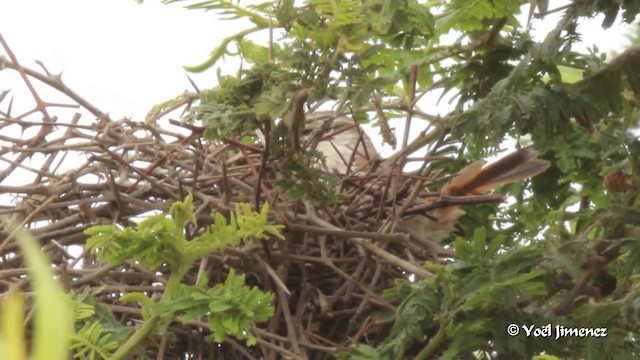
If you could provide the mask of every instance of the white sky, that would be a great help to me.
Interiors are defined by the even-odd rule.
[[[104,111],[110,112],[114,118],[133,115],[142,119],[151,106],[178,95],[186,89],[191,89],[182,65],[196,65],[207,59],[210,51],[219,44],[222,38],[242,29],[245,25],[227,21],[216,20],[216,13],[193,10],[189,11],[177,5],[162,5],[156,0],[139,5],[133,0],[1,0],[0,5],[0,31],[18,58],[22,65],[37,68],[34,60],[41,60],[52,73],[63,71],[63,81],[71,88]],[[210,71],[204,74],[190,74],[201,88],[214,86],[215,72]],[[0,78],[0,90],[8,88]]]

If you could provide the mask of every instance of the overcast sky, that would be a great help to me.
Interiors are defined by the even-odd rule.
[[[139,6],[134,0],[1,0],[0,5],[0,31],[22,64],[29,67],[37,67],[34,60],[41,60],[52,73],[63,71],[63,81],[70,87],[103,110],[116,116],[143,116],[151,106],[180,94],[183,90],[191,88],[182,65],[197,65],[208,58],[209,52],[218,45],[223,37],[243,29],[247,25],[237,22],[217,21],[215,12],[189,11],[177,5],[163,5],[156,1],[148,1]],[[191,75],[201,88],[214,86],[215,72],[211,71],[205,74]],[[0,89],[8,89],[5,82],[0,84]]]

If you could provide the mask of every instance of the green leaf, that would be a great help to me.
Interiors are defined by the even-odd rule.
[[[67,358],[69,343],[73,330],[73,310],[71,301],[65,294],[61,287],[56,281],[49,262],[40,249],[37,242],[27,231],[20,229],[16,235],[17,242],[23,252],[28,268],[33,280],[33,287],[35,294],[35,302],[36,308],[32,359],[39,360],[62,360]]]
[[[473,245],[477,254],[483,254],[486,250],[486,231],[484,227],[479,227],[481,228],[477,228],[474,232],[473,241]]]
[[[0,354],[2,358],[20,360],[27,360],[26,342],[24,322],[24,296],[20,293],[16,291],[10,291],[0,304],[1,308]]]
[[[123,302],[139,302],[144,305],[148,304],[153,303],[152,299],[146,295],[140,292],[130,292],[120,297],[120,301]]]
[[[228,37],[224,38],[219,46],[213,51],[208,59],[204,62],[199,65],[193,66],[185,66],[185,70],[195,73],[199,73],[203,72],[207,70],[216,64],[218,60],[228,53],[227,46],[228,48],[229,44],[235,41],[241,41],[245,36],[263,29],[263,27],[254,27],[249,29],[242,31]]]
[[[86,319],[95,315],[96,313],[94,306],[84,303],[77,301],[74,304],[74,319],[77,320],[81,320]]]
[[[561,360],[561,358],[551,355],[537,355],[532,357],[532,360]]]
[[[233,305],[229,303],[222,299],[217,299],[219,300],[215,300],[210,303],[209,308],[212,312],[216,313],[219,312],[223,312],[233,307]]]
[[[97,322],[88,322],[74,335],[71,348],[75,353],[75,357],[79,358],[100,359],[109,359],[119,345],[118,341],[109,333],[104,330],[102,324],[96,321]]]

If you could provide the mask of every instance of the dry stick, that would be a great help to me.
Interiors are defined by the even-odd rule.
[[[49,156],[40,169],[41,172],[51,169],[51,165],[56,157],[57,153],[56,154]],[[72,129],[71,127],[68,127],[60,140],[64,143],[68,139]],[[59,168],[69,152],[65,152],[55,168],[51,172],[55,173]],[[70,123],[76,125],[79,120],[81,115],[79,113],[75,113]],[[42,177],[41,173],[35,177],[33,184],[37,184],[41,183]]]
[[[332,228],[305,225],[301,224],[292,224],[292,230],[315,234],[332,235],[338,237],[359,237],[382,241],[405,242],[411,241],[408,234],[386,234],[375,232],[368,232],[344,230],[336,227]]]
[[[412,274],[414,274],[419,278],[429,278],[435,276],[424,268],[403,260],[373,244],[367,239],[357,238],[352,237],[350,240],[366,249],[368,251],[379,257],[386,262],[394,266],[396,266]]]
[[[387,164],[392,164],[410,154],[418,150],[424,146],[430,143],[441,135],[446,128],[440,124],[436,124],[434,129],[424,135],[417,138],[400,151],[395,153],[384,161]]]
[[[391,179],[392,181],[393,164],[411,154],[427,144],[428,144],[442,135],[446,128],[438,124],[435,129],[430,132],[421,134],[410,144],[384,161],[390,169],[387,184],[385,187],[383,197],[385,197],[389,190]],[[376,222],[378,222],[382,215],[383,211],[382,204],[380,204],[376,218]],[[404,215],[403,210],[399,213]],[[414,195],[417,196],[417,191]],[[405,208],[404,205],[401,210]],[[405,176],[409,176],[406,173]],[[420,189],[414,189],[418,191]],[[411,202],[407,202],[408,205]]]
[[[403,174],[403,170],[408,153],[406,153],[397,158],[397,161],[394,160],[392,164],[397,167],[395,169],[396,172],[395,177],[389,176],[384,192],[384,197],[386,197],[389,191],[389,187],[392,186],[393,199],[392,202],[392,208],[395,210],[397,202],[399,189],[402,182]],[[409,109],[413,109],[415,106],[415,94],[417,82],[418,69],[417,65],[413,65],[410,70],[409,77]],[[406,121],[401,148],[401,153],[407,149],[412,120],[412,111],[408,111],[406,117]],[[382,203],[377,212],[376,219],[380,219],[382,212]],[[401,214],[402,210],[393,212],[397,215]],[[392,170],[388,173],[392,176]],[[390,169],[394,169],[392,166]]]
[[[40,205],[30,213],[21,221],[18,224],[9,234],[0,245],[0,254],[2,254],[6,246],[12,238],[39,214],[46,209],[47,206],[56,199],[58,198],[59,192],[54,192]],[[56,185],[69,180],[68,176],[66,176],[56,183]],[[5,221],[5,228],[8,224]]]
[[[365,293],[365,298],[361,302],[354,316],[350,321],[349,325],[349,329],[353,329],[352,328],[355,323],[355,321],[364,310],[365,308],[365,304],[369,302],[370,297],[369,293]],[[372,277],[367,287],[371,289],[375,288],[379,280],[382,273],[382,266],[380,262],[376,262],[376,268]],[[350,333],[350,330],[347,332]]]
[[[470,195],[468,196],[443,196],[438,200],[427,204],[415,206],[405,211],[403,215],[408,215],[421,214],[428,211],[440,208],[452,206],[491,203],[499,203],[505,200],[505,195]]]
[[[257,154],[262,154],[263,150],[255,146],[249,145],[251,144],[246,144],[239,140],[235,139],[225,139],[227,140],[223,140],[230,145],[232,145],[236,148],[240,148],[244,152],[246,152],[246,150],[250,150],[252,153]],[[248,156],[249,155],[237,154],[235,159],[233,158],[228,161],[234,161],[244,156]],[[223,148],[223,150],[228,150],[228,148]]]
[[[350,300],[353,295],[354,290],[357,284],[360,284],[363,276],[363,272],[365,271],[365,267],[367,262],[367,258],[361,258],[361,260],[357,265],[356,269],[350,277],[350,280],[346,283],[346,287],[344,287],[345,291],[344,292],[344,297],[346,301]],[[361,302],[360,306],[366,305],[366,297],[365,300]]]
[[[254,257],[258,262],[264,269],[272,279],[276,285],[276,287],[280,288],[287,296],[291,296],[291,292],[280,278],[272,267],[258,254],[254,254]]]
[[[302,355],[302,353],[298,343],[298,339],[296,326],[294,325],[289,306],[288,296],[282,288],[276,287],[278,294],[278,304],[279,304],[284,317],[287,328],[287,335],[289,339],[294,352],[298,356]]]
[[[245,148],[252,148],[243,144],[243,145],[239,147],[241,155],[244,157],[248,165],[246,166],[251,174],[257,177],[258,173],[256,172],[254,164],[251,160],[250,156],[246,152]],[[274,207],[275,199],[270,190],[266,186],[264,183],[259,183],[259,188],[264,195],[273,210]],[[276,213],[283,222],[285,226],[290,227],[292,225],[290,221],[286,216],[281,216],[277,211]],[[257,191],[256,188],[252,190]]]
[[[354,344],[358,344],[360,341],[360,339],[365,333],[368,329],[370,325],[374,323],[374,322],[369,315],[363,322],[363,324],[355,335],[351,337],[352,341],[351,343]]]
[[[345,174],[346,178],[350,178],[354,174],[360,171],[367,166],[373,161],[372,156],[368,153],[367,148],[365,144],[363,139],[364,133],[361,128],[357,123],[355,119],[356,118],[352,113],[352,117],[354,124],[346,126],[342,129],[338,129],[331,134],[327,134],[334,136],[340,133],[348,130],[354,128],[359,134],[359,135],[353,150],[347,162],[346,163],[347,173]],[[365,158],[370,160],[367,163],[352,171],[352,167],[358,154],[359,148],[361,145],[364,152]],[[333,148],[335,153],[341,157],[343,162],[345,162],[345,159],[343,159],[341,153],[333,142],[330,142]],[[332,138],[327,136],[322,137],[325,138]],[[343,188],[345,183],[343,181]]]
[[[0,42],[10,58],[13,66],[19,73],[35,100],[37,109],[44,115],[44,119],[42,127],[38,134],[31,139],[24,142],[26,144],[34,143],[42,139],[53,130],[54,121],[47,111],[47,106],[36,91],[31,82],[27,76],[26,71],[19,63],[15,55],[10,48],[1,34],[0,35]],[[11,68],[10,64],[4,64]]]
[[[377,178],[367,183],[365,188],[355,194],[355,196],[349,205],[340,212],[349,213],[355,211],[362,211],[363,215],[357,219],[361,220],[368,215],[364,212],[366,212],[376,205],[366,204],[368,197],[372,194],[376,194],[379,189],[376,187],[380,184],[375,183],[379,179]],[[384,208],[384,202],[381,201],[377,207],[380,208]],[[339,204],[336,204],[334,212],[339,210]],[[378,224],[376,221],[376,226],[373,228],[378,228]]]
[[[292,352],[280,346],[275,345],[269,342],[263,340],[259,338],[255,339],[259,344],[276,352],[282,356],[282,358],[289,359],[300,359],[300,355],[297,353]]]
[[[7,123],[19,125],[24,128],[35,126],[41,126],[42,124],[41,122],[29,121],[25,120],[21,120],[13,118],[3,118],[2,121],[3,123]],[[60,123],[56,122],[56,127],[62,127],[74,129],[81,129],[89,131],[94,130],[95,126],[91,125],[85,125],[69,123]],[[78,136],[85,135],[80,133],[74,133],[74,135]],[[78,106],[74,106],[74,108],[78,108]],[[0,125],[0,129],[3,127]]]
[[[399,187],[402,180],[403,170],[405,163],[406,154],[398,158],[396,165],[396,178],[394,184],[392,193],[394,194],[393,206],[395,209]],[[414,108],[415,94],[417,83],[418,68],[417,65],[413,65],[410,70],[409,77],[409,88],[408,101],[410,105],[410,109]],[[412,111],[407,111],[406,120],[401,149],[404,150],[408,147],[408,142],[412,119]]]
[[[321,339],[335,346],[332,347],[328,347],[315,344],[302,340],[299,342],[301,346],[307,347],[311,349],[323,351],[328,353],[333,354],[337,351],[338,345],[331,342],[326,339]],[[262,329],[258,328],[254,326],[253,329],[256,334],[260,334],[260,336],[273,339],[282,342],[289,343],[289,339],[285,337],[272,333],[266,331]],[[315,334],[311,333],[309,334],[313,336]]]
[[[390,311],[395,311],[398,309],[387,301],[380,295],[375,293],[365,285],[359,282],[355,281],[359,288],[365,292],[365,294],[370,296],[373,300],[375,302],[381,306]],[[342,277],[348,281],[353,281],[350,275],[345,272],[336,266],[330,261],[325,261],[324,264],[329,267],[335,272],[342,276]]]
[[[54,146],[47,146],[51,143],[58,143],[59,139],[56,140],[49,143],[44,144],[36,148],[14,148],[10,149],[12,152],[17,153],[25,154],[25,156],[29,156],[33,153],[39,153],[44,154],[56,152],[61,151],[80,150],[84,150],[86,152],[96,152],[100,150],[100,146],[101,142],[95,141],[89,141],[82,143],[70,144],[66,144]],[[132,147],[140,144],[130,145]]]
[[[0,56],[0,65],[2,65],[16,70],[32,77],[50,86],[66,95],[95,116],[100,119],[108,120],[109,117],[86,100],[69,88],[60,80],[60,76],[47,76],[29,68],[18,65],[16,61],[12,59],[12,62],[4,61]]]
[[[70,137],[71,139],[71,134],[76,130],[72,127],[67,127],[66,131],[62,136],[62,144],[65,144]],[[68,154],[66,151],[62,156],[57,165],[53,171],[54,173],[58,171],[61,165],[62,165]],[[75,113],[72,118],[71,123],[72,125],[76,125],[79,121],[81,117],[81,113]],[[41,170],[50,168],[50,163],[40,168]],[[35,183],[39,182],[40,177],[38,177],[38,180],[33,182]],[[55,156],[51,156],[51,161],[52,161]]]
[[[304,312],[307,307],[308,301],[309,291],[301,291],[298,295],[298,302],[296,306],[295,315],[296,319],[304,319]],[[309,282],[308,273],[306,264],[300,269],[300,279],[298,283],[304,290]],[[307,327],[311,325],[312,321],[310,316],[307,323]],[[271,328],[276,328],[272,326]]]
[[[112,169],[108,169],[107,176],[107,180],[108,186],[112,193],[116,204],[115,216],[113,216],[112,220],[114,224],[120,217],[120,211],[123,207],[123,203],[120,191],[118,191],[114,176],[113,175]]]
[[[89,274],[73,282],[73,285],[76,286],[82,285],[89,282],[97,279],[108,273],[111,270],[117,267],[119,265],[106,265]]]
[[[424,268],[403,260],[371,243],[370,240],[357,237],[349,237],[351,241],[379,257],[387,262],[421,278],[428,278],[433,277],[433,274],[428,271]],[[320,218],[313,212],[313,208],[310,204],[306,204],[308,209],[306,218],[319,225],[328,229],[339,230],[341,229],[331,224]]]
[[[181,146],[189,142],[197,133],[193,133],[180,142],[180,144],[175,146],[167,151],[162,158],[158,160],[146,169],[141,175],[141,177],[136,180],[126,191],[126,193],[130,193],[143,179],[150,181],[148,177],[149,174],[158,167],[165,162],[166,162],[170,155],[171,155]],[[106,151],[110,152],[106,147],[105,148]]]
[[[245,359],[252,360],[258,360],[241,345],[237,343],[238,342],[228,337],[224,341],[227,342],[235,349],[243,355]],[[203,328],[209,328],[209,324],[205,324]],[[260,339],[257,339],[257,342],[260,343]]]
[[[406,211],[413,202],[416,199],[423,187],[424,182],[428,180],[434,182],[432,179],[428,179],[432,169],[429,164],[427,171],[426,177],[416,176],[414,178],[413,174],[405,174],[405,177],[409,178],[413,178],[418,180],[413,187],[411,191],[407,200],[402,205],[397,213],[402,216],[406,216]],[[440,137],[432,148],[427,155],[428,155],[424,161],[433,158],[428,154],[434,154],[438,150],[442,143],[444,139],[444,133],[443,136]],[[425,163],[419,172],[422,173],[427,166]],[[439,193],[434,195],[443,196]]]
[[[4,171],[0,172],[0,181],[4,181],[6,177],[12,174],[16,168],[22,168],[34,173],[38,173],[38,171],[34,169],[28,167],[22,164],[23,161],[28,158],[33,154],[34,150],[30,149],[21,149],[25,152],[20,153],[16,159],[7,159],[3,157],[0,160],[1,160],[9,164],[9,165]],[[4,155],[4,152],[0,151],[0,155]],[[46,173],[48,175],[52,175],[53,178],[55,175]]]
[[[64,256],[63,261],[65,261],[69,259],[73,259],[74,257],[67,252],[63,245],[62,245],[57,241],[53,239],[50,242],[53,246],[59,250]],[[63,262],[64,265],[68,264],[65,262]]]
[[[78,233],[83,231],[83,230],[90,225],[83,225],[79,226],[73,225],[78,223],[81,218],[81,214],[77,213],[56,221],[46,226],[31,230],[38,240],[42,242],[62,236],[76,235]],[[126,203],[138,205],[142,207],[151,203],[129,197],[126,197]],[[109,202],[114,200],[107,196],[102,198],[96,198],[92,200],[86,200],[84,201],[101,202]],[[59,193],[66,192],[69,188],[65,186],[62,186],[49,193]],[[107,204],[95,209],[95,212],[100,212],[111,207]],[[160,206],[158,207],[145,210],[159,210],[166,211],[167,206]],[[58,204],[66,208],[71,202],[65,202]],[[13,261],[11,262],[20,260],[20,255],[18,255],[10,260]],[[117,215],[112,217],[114,221],[118,219]],[[9,244],[6,249],[10,249],[13,245]],[[47,209],[56,208],[55,207],[48,207]],[[48,248],[45,245],[45,250]]]

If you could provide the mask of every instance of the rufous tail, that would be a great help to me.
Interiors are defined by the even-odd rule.
[[[452,179],[449,183],[442,188],[441,193],[456,196],[475,195],[479,195],[487,193],[500,185],[516,182],[532,177],[546,170],[550,164],[548,161],[537,158],[537,151],[531,147],[527,147],[518,150],[508,155],[485,167],[484,168],[485,160],[479,160],[472,163],[461,170],[459,174]]]
[[[485,160],[480,160],[472,163],[464,168],[446,185],[440,190],[443,195],[457,196],[480,195],[485,194],[500,185],[520,181],[538,174],[546,170],[550,164],[547,160],[537,159],[537,153],[531,146],[514,152],[485,167]],[[407,230],[412,234],[438,243],[448,236],[455,229],[455,225],[464,212],[459,206],[450,206],[433,210],[430,217],[419,215],[408,217],[405,222]]]

